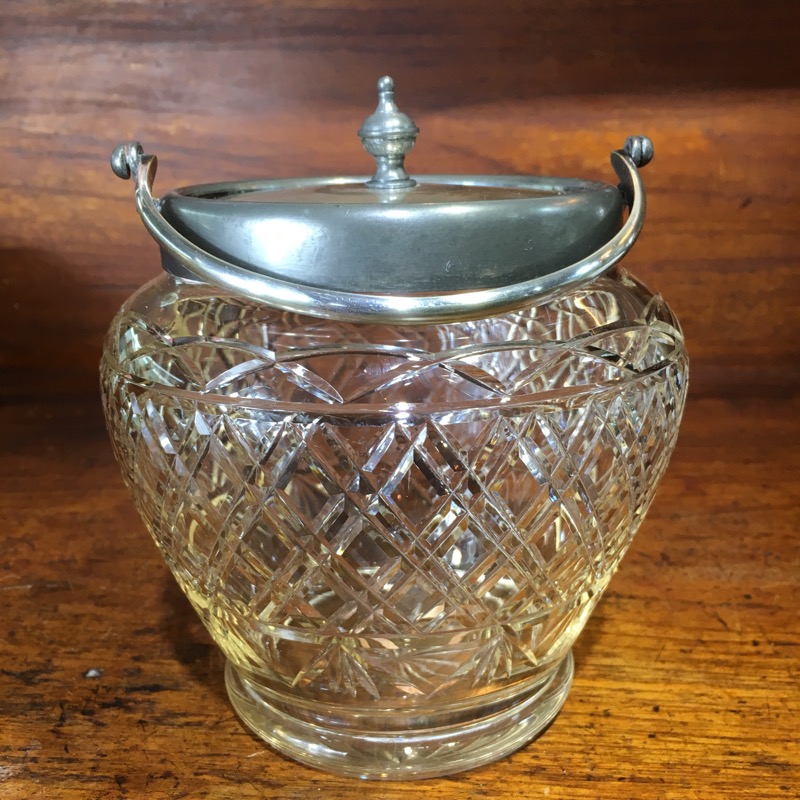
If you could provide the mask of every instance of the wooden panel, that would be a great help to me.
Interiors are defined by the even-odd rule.
[[[378,798],[773,798],[798,796],[800,760],[796,747],[800,669],[798,561],[800,298],[800,97],[796,3],[709,0],[513,2],[298,2],[54,2],[6,0],[0,7],[0,514],[5,537],[0,566],[0,716],[0,795],[5,798]],[[374,80],[385,71],[395,75],[400,100],[423,130],[408,165],[413,172],[536,172],[612,179],[607,153],[631,133],[646,132],[656,140],[656,160],[645,172],[650,207],[646,231],[625,265],[664,294],[684,322],[692,358],[692,389],[681,441],[658,499],[621,571],[577,646],[576,685],[561,716],[537,742],[503,762],[465,775],[421,784],[368,785],[332,778],[286,761],[252,738],[235,720],[222,686],[221,660],[147,538],[113,464],[97,398],[96,366],[104,330],[124,297],[158,271],[157,251],[135,215],[130,186],[112,177],[106,158],[116,143],[138,137],[162,159],[158,187],[243,177],[363,172],[369,166],[354,132],[374,103]]]
[[[428,109],[510,100],[528,101],[532,96],[616,92],[645,93],[684,89],[797,87],[800,62],[795,38],[800,15],[797,4],[783,0],[762,0],[757,7],[745,0],[621,0],[603,3],[592,0],[497,0],[489,6],[482,0],[392,0],[388,2],[311,0],[235,0],[223,4],[205,0],[177,0],[156,6],[149,2],[56,2],[6,0],[0,13],[14,80],[4,102],[18,108],[53,98],[60,104],[92,104],[98,91],[107,107],[159,110],[178,107],[213,113],[251,110],[254,106],[271,111],[288,104],[337,106],[348,101],[361,80],[389,71],[404,85],[413,87],[418,107]]]

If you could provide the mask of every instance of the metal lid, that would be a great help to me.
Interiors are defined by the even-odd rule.
[[[537,301],[607,271],[631,247],[644,221],[644,195],[637,169],[652,158],[652,144],[644,137],[630,137],[623,151],[612,152],[612,163],[622,183],[619,187],[583,180],[506,176],[408,176],[403,162],[419,131],[412,119],[397,108],[391,77],[378,81],[379,105],[358,130],[365,149],[376,159],[373,178],[360,177],[238,182],[192,186],[173,191],[156,202],[151,194],[157,158],[144,155],[138,142],[116,148],[111,165],[120,177],[135,176],[137,205],[146,227],[161,245],[164,267],[178,276],[202,280],[287,310],[341,319],[423,322],[488,315]],[[623,213],[627,205],[631,212],[623,226]]]

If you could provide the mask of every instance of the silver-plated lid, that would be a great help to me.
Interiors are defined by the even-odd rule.
[[[384,77],[378,82],[379,104],[358,130],[364,147],[376,159],[373,178],[354,177],[221,183],[178,188],[157,201],[150,195],[156,167],[155,156],[145,156],[138,142],[119,147],[112,156],[112,167],[122,178],[134,173],[138,209],[146,226],[161,245],[164,267],[178,276],[203,280],[285,309],[334,318],[399,320],[421,322],[485,315],[534,302],[608,270],[632,245],[644,220],[644,195],[637,169],[652,158],[652,144],[644,137],[630,137],[624,150],[612,152],[612,162],[622,183],[619,187],[591,181],[511,176],[407,176],[404,160],[420,132],[413,120],[396,106],[392,78]],[[623,226],[626,205],[631,211]]]

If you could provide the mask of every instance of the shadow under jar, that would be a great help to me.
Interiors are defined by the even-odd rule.
[[[644,222],[644,199],[638,169],[652,154],[648,139],[636,138],[611,156],[622,186],[547,179],[426,177],[416,184],[402,169],[417,127],[395,107],[389,79],[381,79],[379,106],[359,132],[378,165],[373,179],[278,181],[192,187],[152,200],[155,159],[131,144],[114,152],[115,172],[134,175],[140,214],[163,250],[166,272],[127,301],[109,331],[101,367],[106,416],[115,452],[142,517],[179,583],[227,658],[226,683],[234,708],[251,729],[282,752],[319,768],[362,778],[420,778],[456,772],[495,760],[526,743],[553,719],[565,701],[572,675],[571,647],[611,578],[649,507],[674,447],[686,392],[688,364],[679,325],[665,303],[617,266]],[[497,241],[498,225],[510,235]]]

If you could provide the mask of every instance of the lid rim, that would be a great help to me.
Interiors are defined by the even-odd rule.
[[[584,179],[529,175],[496,175],[424,174],[416,176],[417,186],[422,188],[436,185],[457,187],[504,188],[542,192],[546,194],[524,198],[506,198],[486,200],[457,200],[419,203],[419,205],[462,205],[481,202],[498,203],[512,201],[530,203],[538,201],[551,201],[553,197],[590,191],[604,191],[617,188],[607,182]],[[384,208],[392,204],[384,200],[391,191],[370,189],[364,184],[369,178],[364,175],[339,175],[334,176],[228,181],[187,185],[171,189],[162,196],[161,202],[171,197],[178,197],[209,201],[224,201],[236,196],[258,192],[276,192],[287,189],[309,189],[351,185],[355,188],[363,189],[364,194],[375,196],[375,205]],[[253,205],[269,206],[274,203],[254,201]],[[237,205],[243,206],[247,201],[237,199]],[[299,202],[286,205],[307,205]]]

